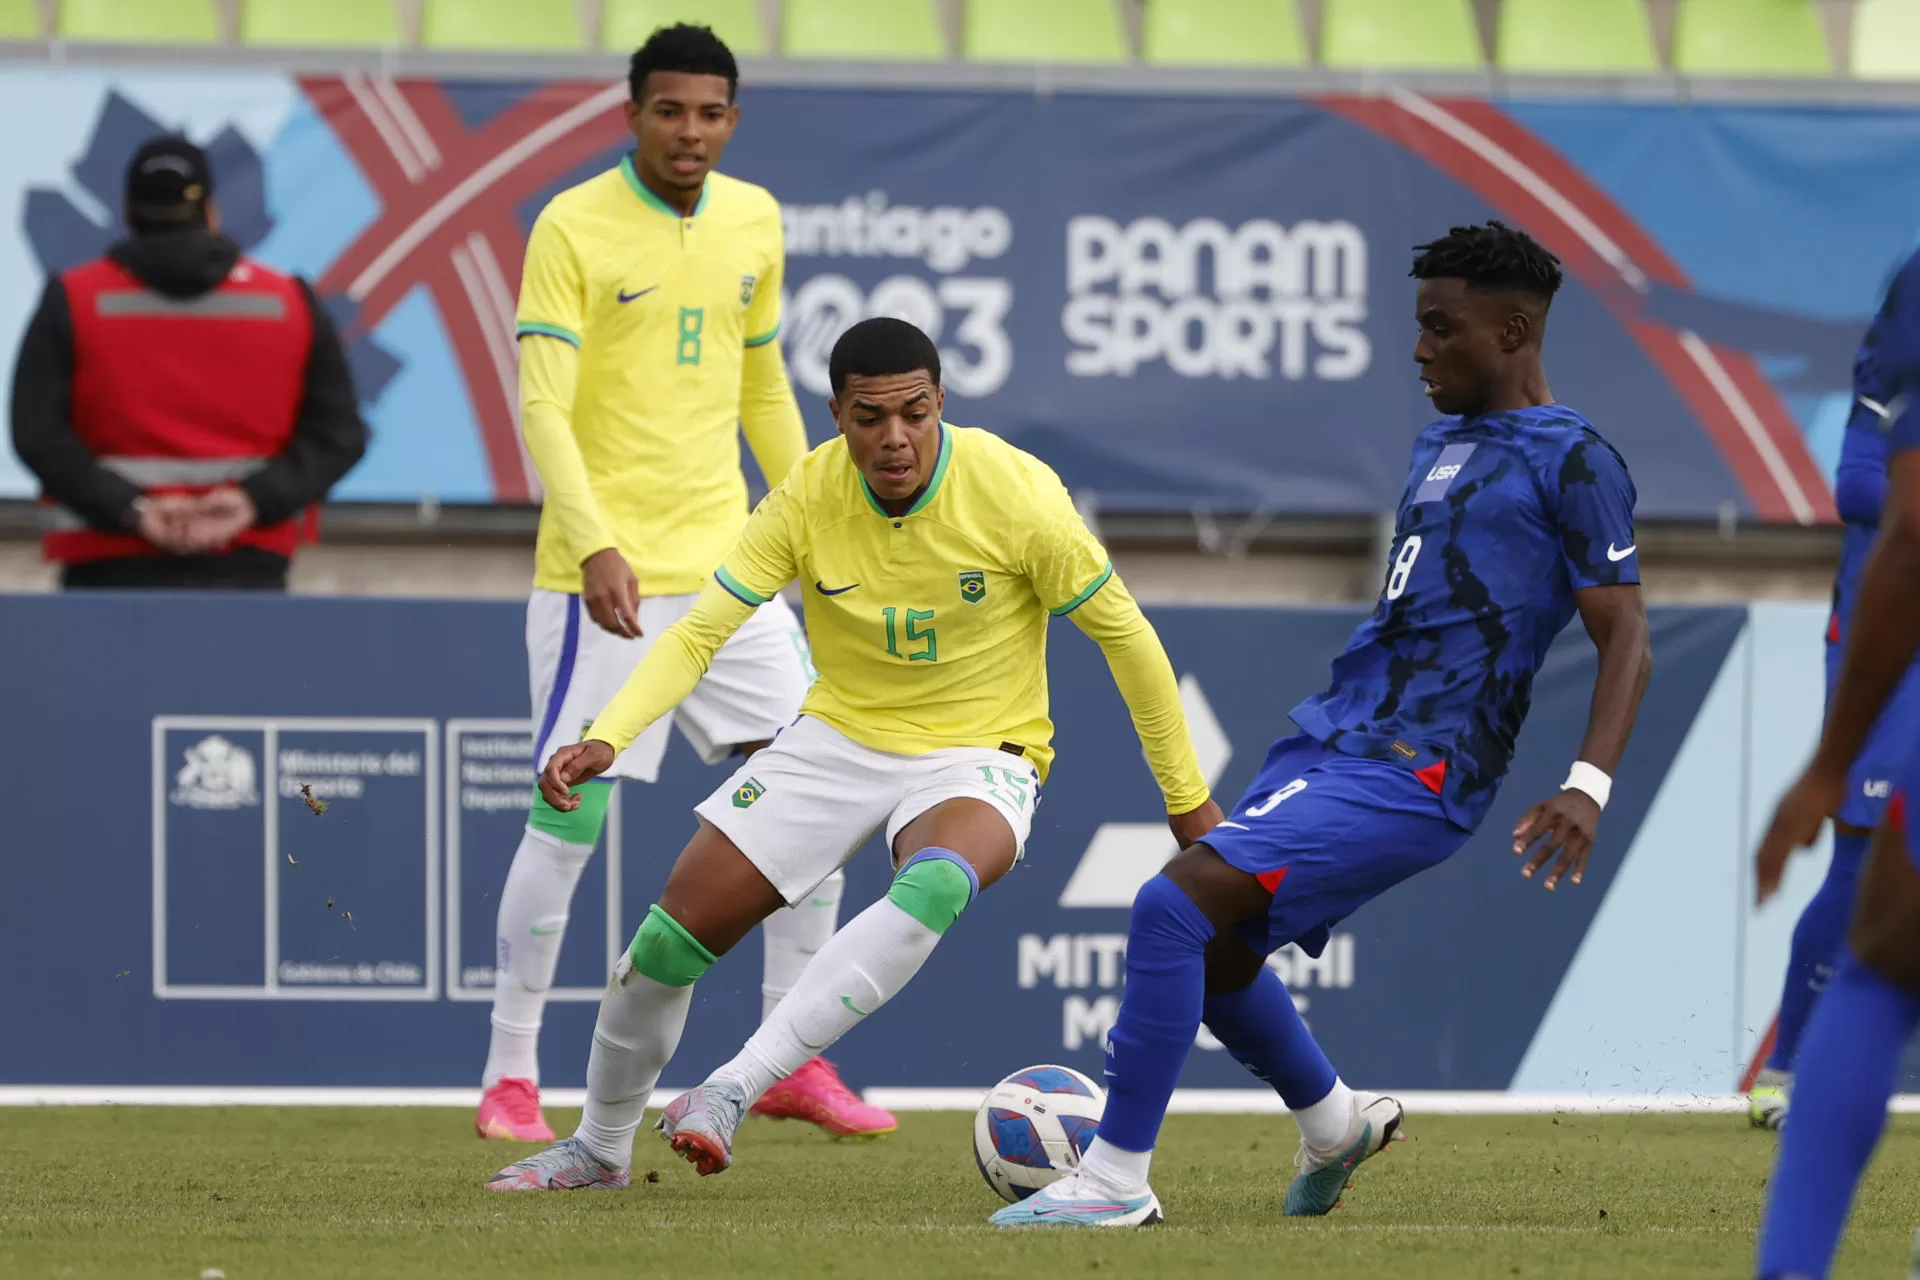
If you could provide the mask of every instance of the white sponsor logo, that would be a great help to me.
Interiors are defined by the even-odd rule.
[[[829,395],[828,359],[834,343],[854,322],[888,315],[916,325],[940,346],[944,387],[962,396],[987,396],[1003,387],[1012,369],[1013,348],[1003,326],[1014,299],[1010,280],[952,275],[974,264],[1003,257],[1013,242],[1013,223],[1004,210],[989,206],[979,208],[891,206],[885,192],[875,191],[832,205],[785,205],[783,221],[788,259],[833,258],[895,259],[916,262],[942,278],[905,274],[889,276],[869,290],[842,273],[826,272],[801,280],[783,302],[782,340],[795,382],[814,395]]]
[[[1867,798],[1876,799],[1883,799],[1889,796],[1892,788],[1890,780],[1874,780],[1870,779],[1863,782],[1863,793]]]
[[[1081,377],[1129,376],[1142,365],[1161,362],[1183,377],[1318,379],[1341,382],[1362,376],[1370,366],[1371,348],[1366,334],[1367,246],[1360,229],[1345,221],[1302,221],[1289,227],[1261,218],[1230,228],[1216,219],[1200,218],[1178,227],[1153,216],[1122,225],[1104,216],[1082,215],[1068,221],[1066,246],[1068,297],[1061,327],[1074,346],[1065,359],[1068,373]]]
[[[183,767],[178,771],[170,800],[173,804],[200,809],[227,810],[260,804],[255,759],[249,751],[215,733],[185,751]]]
[[[1610,561],[1618,562],[1634,554],[1638,543],[1632,544],[1623,549],[1618,549],[1610,542],[1606,553]]]

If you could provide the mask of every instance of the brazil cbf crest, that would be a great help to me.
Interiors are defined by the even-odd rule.
[[[961,571],[958,575],[959,591],[962,599],[969,604],[977,604],[985,600],[986,588],[983,571],[972,571]]]
[[[756,779],[748,778],[737,787],[732,797],[732,803],[735,808],[742,809],[748,808],[764,794],[765,788]]]
[[[743,275],[740,279],[741,286],[739,299],[742,306],[750,305],[756,288],[757,277],[753,275]]]

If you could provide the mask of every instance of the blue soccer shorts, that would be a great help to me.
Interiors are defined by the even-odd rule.
[[[1303,734],[1276,741],[1261,769],[1228,818],[1202,840],[1231,865],[1258,878],[1274,894],[1267,916],[1240,923],[1238,933],[1262,956],[1295,941],[1312,956],[1321,953],[1333,925],[1397,883],[1452,856],[1472,835],[1447,819],[1439,796],[1410,769],[1393,763],[1346,756]]]
[[[1920,664],[1906,672],[1849,771],[1845,796],[1834,817],[1841,822],[1868,829],[1877,826],[1885,814],[1889,798],[1903,775],[1915,741],[1913,726],[1920,725]],[[1830,639],[1826,647],[1827,700],[1830,707],[1844,655],[1844,644]]]

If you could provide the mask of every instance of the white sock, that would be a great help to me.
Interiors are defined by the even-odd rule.
[[[1146,1194],[1152,1152],[1134,1152],[1121,1149],[1096,1136],[1080,1159],[1079,1166],[1083,1174],[1102,1190],[1123,1198]]]
[[[764,954],[763,983],[763,1021],[770,1016],[814,956],[834,934],[845,884],[844,873],[836,871],[798,905],[778,910],[762,923]]]
[[[679,1044],[692,999],[693,985],[669,987],[634,970],[624,956],[610,981],[599,1009],[587,1071],[588,1097],[575,1135],[599,1161],[619,1169],[630,1166],[635,1135],[659,1076]]]
[[[1293,1113],[1307,1147],[1322,1151],[1332,1148],[1345,1137],[1352,1123],[1354,1103],[1353,1091],[1337,1076],[1334,1085],[1324,1098],[1308,1107]]]
[[[538,1036],[549,991],[553,981],[573,894],[594,846],[566,842],[530,826],[525,829],[500,895],[490,1047],[482,1084],[489,1089],[505,1076],[539,1081]]]
[[[744,1092],[749,1105],[771,1086],[832,1045],[863,1018],[877,1010],[906,984],[932,953],[941,936],[884,897],[851,920],[818,951],[789,992],[736,1056],[708,1077],[713,1082],[734,1084]]]

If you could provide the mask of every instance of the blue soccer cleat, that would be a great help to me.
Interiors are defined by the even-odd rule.
[[[1345,1138],[1331,1150],[1315,1150],[1302,1141],[1296,1161],[1297,1172],[1285,1196],[1284,1213],[1289,1216],[1316,1216],[1326,1214],[1338,1205],[1350,1178],[1361,1162],[1385,1149],[1391,1141],[1405,1137],[1398,1132],[1404,1113],[1400,1103],[1390,1097],[1356,1091],[1353,1121]]]
[[[996,1212],[989,1220],[992,1225],[1004,1227],[1129,1227],[1155,1224],[1164,1220],[1160,1203],[1150,1190],[1143,1195],[1127,1197],[1108,1195],[1075,1172],[1067,1175],[1028,1197]]]

